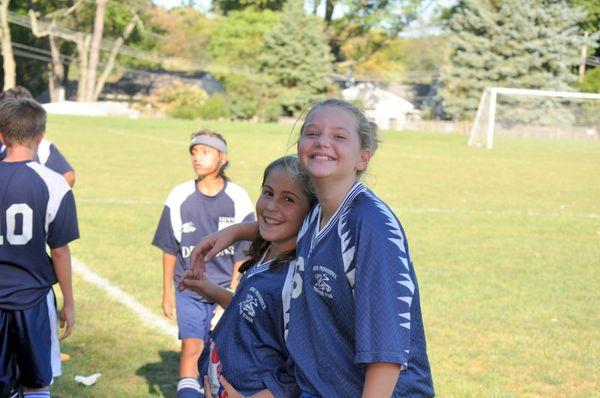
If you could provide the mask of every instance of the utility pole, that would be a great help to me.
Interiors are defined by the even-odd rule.
[[[587,53],[587,40],[589,36],[589,32],[586,31],[584,34],[584,41],[585,39],[581,52],[581,59],[579,69],[579,83],[582,83],[584,79],[586,63]]]

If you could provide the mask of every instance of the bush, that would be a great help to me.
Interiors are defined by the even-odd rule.
[[[228,118],[230,114],[228,107],[227,98],[224,94],[215,94],[205,101],[204,105],[200,108],[200,112],[199,116],[203,119],[207,119],[212,120],[223,118]]]
[[[255,74],[232,74],[227,76],[224,80],[224,85],[227,92],[227,107],[231,118],[246,120],[257,116],[261,117],[260,113],[264,113],[261,109],[263,104],[269,101],[268,87],[271,85],[272,78],[266,75],[253,73]]]
[[[166,111],[168,115],[175,118],[190,119],[201,117],[201,110],[208,98],[208,94],[201,88],[196,86],[187,85],[181,82],[177,82],[172,86],[161,91],[158,96],[158,102]]]
[[[268,122],[277,122],[278,118],[282,115],[282,107],[280,103],[277,99],[268,99],[261,104],[258,109],[257,115],[261,121]]]
[[[584,92],[596,93],[600,93],[600,67],[595,68],[585,73],[583,82],[579,84],[579,89]]]

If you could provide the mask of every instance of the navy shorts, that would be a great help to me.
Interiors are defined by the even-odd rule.
[[[207,341],[210,333],[211,321],[216,304],[212,303],[208,303],[198,298],[189,296],[183,292],[177,291],[175,295],[176,301],[176,314],[179,331],[179,339],[195,338]]]
[[[60,350],[58,344],[55,303],[52,289],[47,296],[34,306],[24,310],[8,310],[0,309],[0,391],[10,387],[15,381],[16,366],[19,368],[20,384],[30,388],[41,388],[49,386],[52,382],[54,376],[58,376],[60,372],[60,357]]]

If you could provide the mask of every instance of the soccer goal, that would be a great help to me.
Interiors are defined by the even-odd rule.
[[[482,95],[468,141],[469,146],[485,146],[489,149],[493,148],[494,136],[505,135],[541,138],[567,138],[600,139],[600,94],[508,88],[489,87],[485,89]]]

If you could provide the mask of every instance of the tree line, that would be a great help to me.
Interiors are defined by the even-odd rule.
[[[189,5],[167,10],[156,6],[149,0],[37,0],[3,0],[0,12],[0,38],[2,45],[4,89],[19,83],[38,93],[48,88],[51,99],[57,100],[69,81],[78,81],[77,99],[83,101],[97,100],[106,82],[118,78],[124,70],[149,69],[203,70],[211,72],[225,88],[226,94],[209,96],[186,88],[167,94],[189,116],[274,120],[280,115],[295,116],[311,102],[328,95],[338,95],[339,87],[332,83],[332,75],[351,80],[374,80],[383,83],[398,79],[431,83],[433,76],[441,85],[439,101],[448,117],[470,118],[483,87],[491,85],[510,85],[515,87],[600,90],[594,85],[596,70],[589,70],[588,86],[577,86],[576,71],[582,46],[587,45],[592,53],[597,43],[600,24],[600,0],[547,1],[543,0],[461,1],[440,13],[436,23],[443,28],[436,36],[406,37],[400,35],[432,5],[426,0],[313,0],[309,3],[299,0],[213,0],[211,13],[206,14]]]

